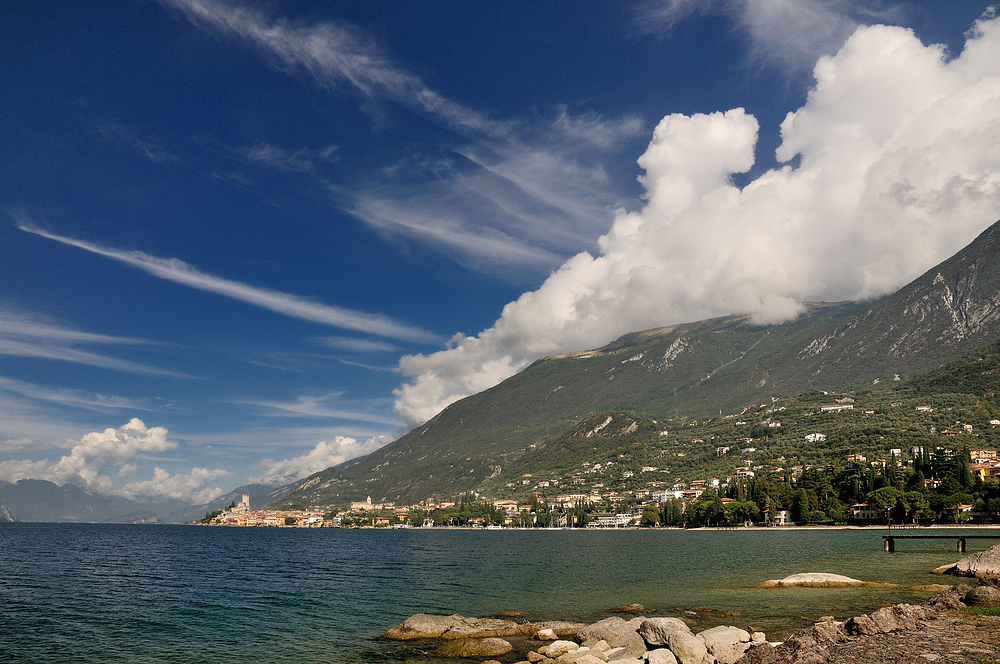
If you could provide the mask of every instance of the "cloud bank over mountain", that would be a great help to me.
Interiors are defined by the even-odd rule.
[[[229,472],[217,469],[194,468],[188,473],[171,474],[162,468],[154,467],[152,479],[121,483],[122,478],[131,478],[146,462],[143,456],[163,453],[176,449],[178,444],[167,439],[168,430],[163,427],[148,428],[141,419],[133,418],[126,424],[116,429],[112,428],[84,435],[68,454],[57,460],[9,460],[0,462],[0,479],[13,482],[23,478],[48,480],[60,485],[71,483],[92,491],[137,500],[152,500],[173,499],[206,502],[222,494],[221,488],[209,486],[220,477],[231,476]]]
[[[264,476],[251,478],[247,481],[265,484],[286,484],[306,477],[314,473],[339,464],[351,459],[369,454],[392,442],[394,437],[386,435],[380,435],[361,442],[352,437],[336,436],[332,442],[322,441],[307,453],[293,458],[280,460],[268,459],[263,460],[260,465],[264,468]]]
[[[505,306],[496,323],[476,336],[455,335],[445,351],[402,357],[399,370],[413,379],[396,391],[396,414],[413,425],[423,422],[457,399],[490,387],[544,355],[595,347],[629,331],[735,313],[747,313],[763,324],[796,318],[806,301],[874,298],[893,291],[969,242],[1000,215],[1000,154],[994,149],[1000,132],[1000,20],[988,13],[969,31],[963,53],[951,59],[942,45],[923,45],[910,29],[877,25],[859,27],[835,55],[820,57],[814,69],[815,82],[804,105],[783,120],[777,157],[785,166],[767,171],[740,189],[730,176],[751,170],[759,125],[741,108],[704,115],[667,115],[657,126],[647,150],[639,159],[646,203],[639,211],[618,210],[610,231],[600,238],[597,256],[584,251],[569,259],[539,287]]]

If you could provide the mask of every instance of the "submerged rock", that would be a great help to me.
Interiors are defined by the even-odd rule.
[[[480,639],[466,639],[456,640],[446,643],[435,650],[434,655],[442,657],[491,657],[505,654],[512,650],[512,645],[503,639],[491,637]]]
[[[647,609],[641,604],[637,603],[630,604],[621,606],[613,607],[610,611],[621,613],[633,613],[642,612]]]

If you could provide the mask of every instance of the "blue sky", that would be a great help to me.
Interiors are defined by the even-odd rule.
[[[998,90],[1000,29],[983,2],[860,2],[764,0],[571,3],[227,2],[223,0],[167,0],[94,6],[75,3],[0,4],[0,220],[0,480],[39,477],[133,497],[205,499],[250,479],[291,479],[376,449],[461,396],[487,388],[544,354],[595,347],[629,331],[740,310],[766,323],[793,318],[807,300],[875,297],[889,292],[964,245],[1000,216]]]

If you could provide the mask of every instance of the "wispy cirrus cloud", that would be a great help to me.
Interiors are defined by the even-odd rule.
[[[397,418],[381,413],[358,409],[356,404],[342,400],[343,392],[336,391],[320,394],[302,395],[291,401],[256,400],[248,399],[233,402],[238,404],[257,406],[265,409],[265,414],[278,417],[298,417],[332,419],[396,426],[400,423]]]
[[[327,337],[317,337],[312,340],[320,345],[335,349],[366,353],[373,352],[395,352],[399,350],[397,346],[383,341],[359,338],[339,337],[325,336]]]
[[[247,161],[260,166],[281,170],[302,173],[313,173],[316,169],[316,161],[322,161],[328,162],[337,160],[338,146],[333,145],[317,150],[302,148],[292,150],[268,143],[260,143],[253,146],[236,149],[236,153]]]
[[[254,286],[204,273],[178,259],[157,257],[133,250],[126,251],[108,248],[48,232],[22,222],[18,227],[24,231],[118,261],[142,270],[157,277],[197,289],[218,294],[291,317],[316,323],[392,338],[416,342],[432,342],[437,340],[437,336],[429,332],[394,320],[385,316],[356,311],[325,304],[303,297]]]
[[[498,120],[438,93],[393,59],[360,29],[344,22],[309,23],[279,18],[224,0],[160,0],[165,5],[180,11],[192,24],[211,33],[247,44],[285,72],[306,71],[318,86],[332,90],[347,88],[371,100],[382,100],[419,113],[456,134],[451,155],[414,154],[383,170],[383,183],[368,178],[353,190],[332,186],[316,169],[317,160],[311,152],[263,144],[237,153],[256,164],[313,178],[313,185],[338,199],[336,204],[386,236],[407,238],[441,251],[468,268],[490,272],[504,279],[533,282],[579,250],[595,250],[595,238],[610,227],[614,208],[622,204],[623,196],[606,176],[599,163],[608,155],[639,146],[648,129],[637,116],[608,119],[589,111],[573,113],[563,104],[550,115],[535,113],[515,120]]]
[[[0,376],[0,391],[16,394],[31,400],[102,412],[123,409],[152,411],[160,409],[147,406],[138,400],[115,396],[107,396],[88,393],[82,390],[77,390],[62,388],[49,388]]]
[[[178,9],[195,25],[227,37],[235,37],[258,49],[282,68],[306,71],[322,87],[332,87],[346,84],[367,97],[383,99],[421,111],[454,126],[492,135],[502,135],[506,129],[505,124],[491,120],[480,113],[446,98],[427,86],[419,77],[399,67],[377,47],[373,41],[356,28],[345,23],[326,22],[312,25],[280,19],[272,19],[255,9],[215,0],[160,0],[166,5]]]
[[[114,123],[93,124],[94,129],[103,137],[111,142],[138,152],[146,157],[151,161],[158,164],[173,163],[182,163],[182,159],[169,151],[151,139],[142,137],[138,133],[134,128],[125,125]]]
[[[21,313],[16,313],[0,306],[0,355],[37,358],[69,362],[134,374],[173,377],[190,377],[182,374],[104,355],[80,348],[79,346],[92,345],[118,346],[127,345],[149,345],[153,342],[130,338],[96,334],[62,326]]]

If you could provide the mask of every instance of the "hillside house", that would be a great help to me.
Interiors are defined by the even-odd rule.
[[[774,510],[773,515],[770,509],[764,511],[764,521],[765,525],[774,526],[787,526],[792,524],[790,513],[788,510]]]
[[[884,511],[868,505],[869,504],[854,504],[852,507],[852,514],[854,519],[862,521],[885,519],[886,515]]]

